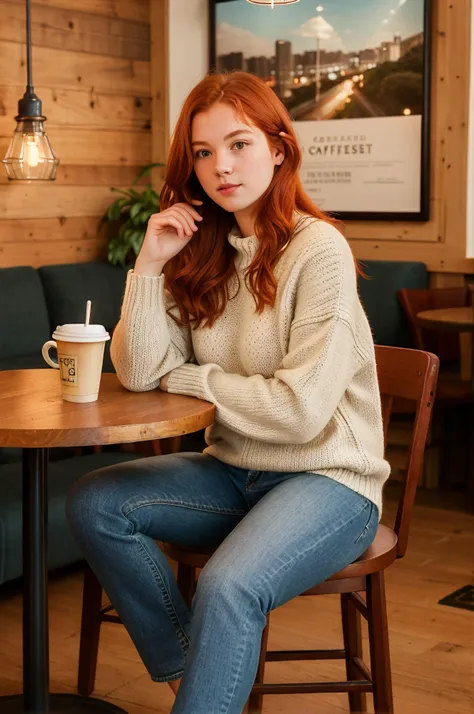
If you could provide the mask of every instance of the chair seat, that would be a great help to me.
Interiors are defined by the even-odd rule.
[[[391,528],[379,524],[377,533],[372,543],[359,559],[334,575],[328,580],[337,580],[358,577],[377,572],[386,568],[395,561],[398,539],[396,534]]]
[[[396,558],[396,552],[398,539],[394,531],[387,526],[379,525],[374,541],[359,559],[331,577],[328,581],[343,580],[361,577],[387,568]],[[198,553],[190,548],[169,543],[163,543],[162,548],[165,555],[178,563],[197,568],[203,568],[212,556],[216,549],[209,549]],[[312,589],[303,594],[313,594]],[[314,595],[316,591],[319,586],[315,586]]]

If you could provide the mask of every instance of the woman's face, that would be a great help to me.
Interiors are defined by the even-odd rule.
[[[282,164],[284,156],[280,150],[270,147],[265,134],[254,125],[245,123],[228,104],[218,103],[209,110],[196,115],[192,123],[192,140],[195,172],[202,187],[208,196],[225,210],[236,214],[250,212],[252,208],[268,188],[273,178],[275,166]]]

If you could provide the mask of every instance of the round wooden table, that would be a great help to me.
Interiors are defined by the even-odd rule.
[[[168,394],[157,390],[139,393],[129,392],[123,388],[114,374],[103,374],[98,401],[85,404],[66,402],[61,397],[59,377],[55,370],[39,370],[0,371],[0,447],[23,447],[23,670],[24,676],[23,695],[0,698],[0,713],[5,714],[23,712],[46,714],[50,711],[71,714],[81,712],[114,712],[123,714],[123,710],[104,701],[72,694],[49,694],[49,655],[47,587],[47,465],[49,447],[60,447],[104,445],[153,440],[192,433],[208,426],[214,421],[215,407],[211,404],[191,397]]]
[[[453,308],[446,308],[424,311],[417,313],[417,319],[424,328],[460,332],[474,332],[474,307],[455,307]]]
[[[461,379],[471,379],[474,391],[474,348],[473,344],[474,324],[474,307],[454,307],[422,311],[417,314],[417,318],[419,325],[426,329],[430,329],[444,331],[453,331],[460,334],[461,368]]]

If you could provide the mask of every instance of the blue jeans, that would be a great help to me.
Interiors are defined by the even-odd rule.
[[[70,493],[67,506],[69,523],[86,557],[124,623],[152,679],[163,683],[184,676],[171,714],[241,714],[256,676],[262,632],[266,623],[266,614],[322,581],[359,557],[373,541],[378,525],[378,508],[364,497],[328,477],[305,473],[255,472],[230,466],[205,454],[183,453],[147,458],[104,468],[79,480]],[[173,572],[154,539],[196,548],[218,547],[200,575],[191,612],[179,592]]]

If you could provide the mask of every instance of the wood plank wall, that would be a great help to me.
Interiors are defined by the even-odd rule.
[[[425,223],[395,222],[348,222],[345,232],[358,259],[414,260],[425,262],[432,273],[432,286],[462,285],[464,281],[464,274],[474,273],[474,260],[466,258],[468,125],[474,118],[469,116],[470,55],[471,14],[471,0],[432,0],[433,12],[431,146],[431,220]]]
[[[98,219],[111,199],[110,186],[128,186],[138,167],[150,160],[164,160],[168,136],[168,63],[167,0],[33,0],[34,82],[49,121],[45,124],[61,161],[56,183],[48,185],[8,184],[0,166],[0,265],[41,264],[92,260],[105,254],[105,239],[97,236]],[[465,273],[474,273],[474,261],[465,258],[466,238],[467,159],[471,0],[433,0],[432,132],[431,147],[432,217],[428,223],[349,222],[345,230],[358,259],[420,260],[426,263],[436,285],[462,284]],[[13,129],[18,100],[25,88],[24,0],[0,0],[0,152],[3,156]],[[154,31],[150,43],[150,15]]]
[[[45,125],[54,149],[61,161],[56,182],[44,184],[8,182],[3,167],[0,167],[0,266],[57,264],[93,260],[106,255],[106,239],[98,235],[98,220],[113,197],[110,186],[129,187],[138,168],[152,160],[152,121],[150,29],[150,0],[32,0],[33,49],[33,78],[36,92],[43,102],[43,110],[48,119]],[[2,159],[14,128],[18,100],[24,92],[26,83],[25,50],[25,4],[23,0],[0,0],[0,154]],[[163,126],[156,126],[155,136],[165,136],[164,115],[165,97],[156,100],[160,105],[160,111],[155,112]],[[155,160],[164,158],[165,142],[153,151]],[[155,61],[155,73],[164,73],[166,63]]]

